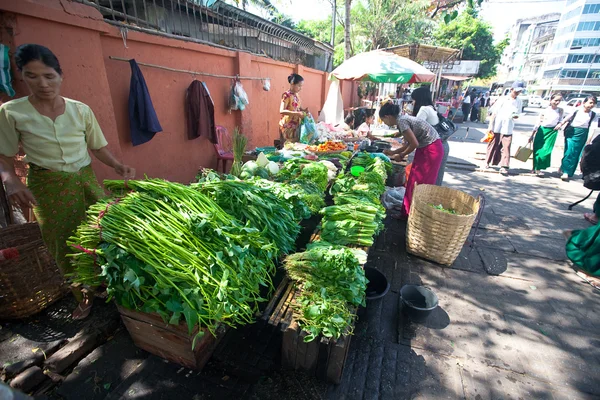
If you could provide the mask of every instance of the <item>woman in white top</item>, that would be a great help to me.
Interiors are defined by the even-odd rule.
[[[540,177],[544,176],[543,170],[551,166],[551,156],[558,133],[556,128],[563,116],[564,110],[558,106],[562,99],[562,94],[552,94],[549,107],[542,111],[540,114],[538,122],[534,129],[529,141],[533,141],[533,173]]]
[[[434,127],[439,124],[439,117],[433,105],[431,92],[428,87],[423,86],[414,90],[411,96],[414,102],[413,105],[413,116],[420,119],[424,120]],[[449,145],[446,138],[439,137],[442,139],[443,152],[444,150],[442,161],[435,184],[441,187],[449,152]]]
[[[587,141],[591,125],[596,117],[596,113],[591,110],[597,105],[597,100],[595,96],[587,96],[581,107],[576,110],[570,115],[566,116],[562,122],[557,127],[557,129],[564,129],[565,144],[564,147],[564,155],[562,161],[560,172],[562,180],[567,181],[574,175],[576,169],[584,147]]]

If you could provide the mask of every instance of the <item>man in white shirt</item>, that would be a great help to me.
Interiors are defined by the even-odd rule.
[[[510,149],[515,121],[519,116],[522,109],[522,101],[517,97],[524,88],[524,82],[517,81],[512,84],[511,92],[507,95],[499,99],[491,108],[491,114],[488,130],[494,134],[494,138],[488,143],[486,162],[486,169],[492,165],[496,165],[500,164],[500,173],[507,176],[510,162]]]

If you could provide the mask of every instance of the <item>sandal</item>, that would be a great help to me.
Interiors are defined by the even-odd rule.
[[[588,283],[594,288],[598,290],[600,290],[600,279],[590,276],[587,274],[581,271],[576,271],[576,275],[583,279],[584,280]]]
[[[78,305],[74,311],[73,310],[72,319],[75,320],[82,320],[88,317],[91,311],[92,305],[93,304],[90,300],[90,302],[86,304],[80,303]]]
[[[595,214],[591,213],[584,213],[584,219],[593,225],[597,225],[598,223],[598,219]]]

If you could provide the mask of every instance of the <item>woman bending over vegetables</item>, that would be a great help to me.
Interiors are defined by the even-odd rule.
[[[66,256],[70,251],[66,242],[86,216],[86,209],[105,195],[91,167],[91,160],[88,150],[100,161],[113,169],[117,174],[126,178],[134,178],[134,169],[118,161],[107,148],[107,142],[90,107],[80,102],[59,96],[63,77],[58,58],[46,47],[34,44],[25,44],[17,48],[15,58],[17,67],[22,73],[24,81],[31,92],[29,96],[10,101],[0,106],[0,176],[6,188],[10,203],[23,209],[33,207],[36,218],[40,226],[43,238],[50,252],[54,257],[63,275],[73,272],[73,268]],[[15,174],[13,159],[19,150],[19,145],[23,147],[29,167],[26,187]],[[74,295],[80,302],[73,314],[73,319],[83,319],[89,315],[93,300],[78,292]]]
[[[435,184],[444,153],[443,147],[437,131],[428,123],[424,120],[406,115],[400,115],[400,106],[388,103],[381,107],[379,114],[380,119],[388,126],[398,125],[399,135],[405,140],[398,150],[389,150],[384,153],[399,162],[416,149],[414,158],[405,193],[402,213],[405,218],[409,214],[415,184]]]

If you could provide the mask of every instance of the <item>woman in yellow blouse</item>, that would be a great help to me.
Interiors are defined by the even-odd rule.
[[[302,89],[304,78],[299,75],[294,73],[287,78],[291,89],[283,93],[280,108],[280,113],[282,117],[279,124],[281,137],[286,141],[297,142],[299,139],[299,129],[302,118],[307,110],[300,107],[301,101],[298,94]]]
[[[15,61],[32,95],[5,103],[0,108],[0,175],[11,203],[23,209],[33,207],[46,244],[64,275],[72,274],[73,268],[66,256],[70,251],[66,242],[85,217],[86,209],[105,195],[91,167],[90,150],[98,160],[110,167],[126,179],[134,178],[135,170],[117,160],[108,150],[106,140],[90,107],[80,102],[59,96],[63,77],[59,62],[55,55],[46,47],[34,44],[24,44],[16,50]],[[21,144],[30,167],[26,187],[15,174],[13,160]],[[92,303],[90,298],[79,293],[74,293],[80,302],[73,314],[73,319],[82,319],[89,315]]]

